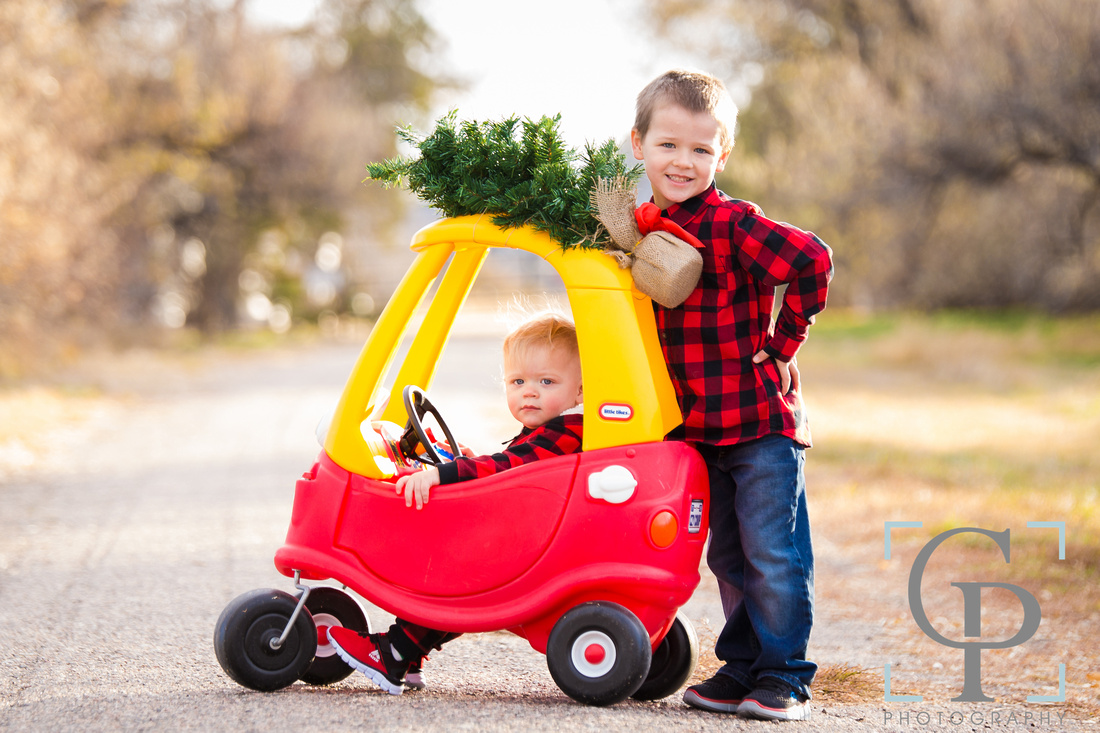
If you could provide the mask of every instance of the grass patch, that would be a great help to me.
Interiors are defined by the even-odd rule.
[[[811,331],[811,338],[799,356],[800,363],[820,365],[824,370],[841,364],[875,369],[917,369],[930,376],[941,375],[948,381],[959,379],[960,374],[977,377],[976,382],[994,373],[1016,373],[1022,368],[1040,367],[1060,371],[1088,371],[1100,365],[1100,313],[1057,318],[1042,314],[1022,311],[989,312],[975,311],[942,311],[929,315],[909,313],[875,314],[829,310],[820,316]],[[978,364],[981,369],[967,374],[965,366]]]
[[[823,315],[816,323],[812,331],[815,340],[825,340],[830,342],[845,341],[867,341],[884,337],[894,332],[899,326],[900,320],[897,316],[880,314],[862,314],[848,310],[837,311],[829,310],[827,316]]]
[[[1024,312],[991,313],[946,311],[927,316],[907,314],[865,317],[845,312],[823,314],[799,358],[815,443],[807,467],[813,499],[822,522],[843,521],[851,525],[844,535],[850,543],[880,541],[885,520],[920,520],[924,528],[895,538],[900,550],[909,542],[911,553],[944,529],[969,526],[997,530],[1012,528],[1012,562],[1009,566],[988,539],[971,535],[959,537],[953,559],[967,572],[1040,587],[1065,600],[1051,607],[1067,614],[1092,614],[1100,608],[1100,452],[1095,449],[1100,419],[1100,315],[1055,318]],[[1056,534],[1026,527],[1028,520],[1066,522],[1066,560],[1058,560]]]
[[[824,442],[815,448],[812,457],[814,461],[848,468],[856,475],[885,482],[895,482],[902,486],[918,484],[933,488],[962,488],[972,490],[995,490],[999,501],[1022,509],[1037,504],[1081,513],[1077,516],[1089,520],[1097,515],[1097,467],[1092,456],[1034,457],[1002,449],[981,452],[976,450],[939,452],[916,449],[906,450],[900,446],[849,442],[838,444]]]
[[[880,672],[845,664],[823,664],[819,668],[812,687],[814,701],[851,704],[881,700],[884,692],[884,683]],[[687,685],[699,684],[714,675],[724,664],[713,654],[713,643],[704,644],[701,637],[699,662]]]
[[[687,683],[689,686],[703,682],[712,676],[724,665],[715,655],[714,651],[718,633],[708,624],[701,627],[695,627],[699,644],[699,658],[695,670]]]
[[[884,693],[884,681],[878,671],[842,664],[820,666],[812,687],[815,702],[854,703],[881,701]]]
[[[101,403],[99,392],[90,388],[74,389],[37,387],[32,388],[0,390],[0,444],[19,443],[33,449],[42,448],[47,435],[53,430],[86,420]]]
[[[113,403],[97,390],[89,387],[76,388],[32,386],[19,389],[0,389],[0,487],[7,476],[32,469],[59,444],[64,445],[75,431],[87,429],[99,414],[112,408]]]

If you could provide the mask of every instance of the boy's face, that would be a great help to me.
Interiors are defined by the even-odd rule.
[[[582,399],[581,372],[579,360],[565,349],[552,349],[547,345],[527,347],[516,354],[504,354],[504,367],[507,404],[512,415],[527,428],[535,428],[560,415],[566,410],[579,404]]]
[[[708,113],[694,113],[676,104],[665,104],[655,109],[648,131],[643,139],[635,128],[630,134],[635,158],[644,161],[645,170],[653,190],[654,201],[662,210],[674,203],[681,203],[705,191],[710,185],[716,173],[723,170],[729,153],[721,148],[718,121]]]

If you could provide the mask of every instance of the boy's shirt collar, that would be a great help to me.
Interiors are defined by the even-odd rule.
[[[708,206],[716,206],[722,204],[715,182],[712,181],[709,187],[704,191],[696,196],[679,203],[673,203],[663,212],[665,216],[680,226],[685,226],[694,220],[702,216]]]

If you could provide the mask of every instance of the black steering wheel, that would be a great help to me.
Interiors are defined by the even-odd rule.
[[[438,410],[428,399],[423,390],[414,385],[407,385],[403,391],[403,399],[408,418],[404,432],[399,442],[400,451],[409,459],[433,466],[439,466],[445,462],[435,449],[423,426],[423,419],[426,414],[432,414],[443,431],[447,441],[455,455],[459,454],[458,444]],[[419,454],[416,449],[419,443],[425,450],[427,454]]]

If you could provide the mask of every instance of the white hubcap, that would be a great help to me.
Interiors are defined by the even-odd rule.
[[[324,613],[319,613],[312,616],[315,626],[319,629],[318,642],[315,656],[319,658],[323,658],[331,656],[335,654],[335,650],[329,642],[327,634],[327,629],[333,627],[342,627],[343,625],[338,618],[330,614]],[[324,634],[320,634],[323,628]]]
[[[591,630],[583,633],[577,637],[573,643],[571,651],[571,660],[576,671],[585,677],[596,678],[603,676],[613,668],[616,660],[616,651],[614,642],[608,635],[600,631]]]

